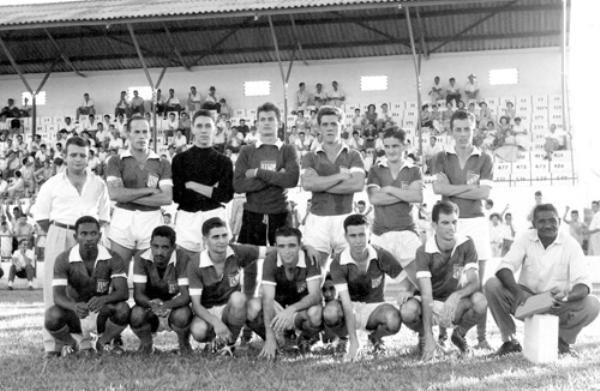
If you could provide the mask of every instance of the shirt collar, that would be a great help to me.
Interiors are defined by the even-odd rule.
[[[306,265],[305,254],[303,250],[302,249],[299,253],[299,257],[296,267],[302,268],[306,268]],[[277,267],[279,267],[283,266],[283,263],[279,254],[277,254]]]
[[[426,241],[425,248],[425,253],[432,254],[438,253],[441,254],[441,252],[437,244],[436,237],[435,235]],[[451,253],[452,256],[456,249],[462,244],[469,240],[469,237],[464,235],[456,234],[456,241]]]
[[[120,159],[123,159],[127,157],[133,157],[131,153],[130,149],[122,149],[119,153]],[[149,149],[148,159],[155,159],[159,160],[160,158],[153,150]]]
[[[208,248],[200,253],[200,263],[199,267],[204,268],[213,266],[213,262],[210,257],[209,255]],[[226,260],[230,257],[235,254],[234,250],[229,246],[228,245],[226,252]]]
[[[257,140],[255,144],[256,149],[260,148],[263,145],[274,145],[279,149],[281,149],[283,145],[283,142],[279,139],[277,138],[275,143],[273,144],[267,144],[263,143],[260,139]]]
[[[344,150],[349,151],[349,146],[346,144],[340,141],[341,147],[339,151],[338,152],[338,157]],[[315,152],[325,152],[323,148],[322,143],[319,143],[316,148]]]
[[[474,146],[470,156],[481,156],[482,153],[480,149],[479,148]],[[457,155],[455,148],[456,147],[451,147],[447,149],[446,148],[445,152],[450,154]]]
[[[351,249],[347,248],[340,253],[340,265],[357,264],[355,260],[351,257],[350,250]],[[378,258],[376,250],[370,245],[367,245],[368,259],[369,262],[373,260]]]
[[[389,168],[389,166],[387,158],[383,156],[384,157],[379,158],[376,163],[379,167],[384,167]],[[414,167],[414,163],[409,159],[405,159],[400,169],[401,170],[406,167],[406,168],[410,168]]]
[[[69,253],[69,263],[83,262],[79,250],[79,244],[72,247]],[[98,245],[98,253],[96,261],[103,260],[108,260],[112,259],[112,256],[106,248],[102,245]]]
[[[153,255],[151,249],[149,249],[140,255],[141,258],[149,261],[153,263],[154,263]],[[176,255],[176,251],[174,250],[169,260],[168,265],[171,264],[176,265],[176,259],[177,259]]]

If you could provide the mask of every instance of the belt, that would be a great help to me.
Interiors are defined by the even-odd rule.
[[[66,229],[75,231],[75,226],[73,225],[64,224],[59,222],[53,221],[51,221],[50,224],[57,226],[57,227]]]

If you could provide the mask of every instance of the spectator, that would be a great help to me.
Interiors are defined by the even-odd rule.
[[[359,200],[355,203],[354,208],[354,213],[362,215],[366,218],[370,226],[372,227],[374,218],[374,211],[373,206],[369,205],[368,209],[365,200]]]
[[[305,132],[301,131],[298,133],[298,137],[295,141],[295,144],[298,152],[299,152],[300,157],[304,156],[307,152],[311,150],[311,147],[313,140],[312,136],[308,135],[308,137]]]
[[[449,78],[449,84],[446,89],[446,102],[448,103],[454,101],[457,106],[460,100],[461,102],[461,96],[460,91],[457,85],[454,77]]]
[[[490,241],[492,252],[492,257],[496,258],[501,257],[504,249],[505,243],[505,239],[510,237],[510,230],[506,225],[502,223],[501,219],[501,215],[497,213],[492,213],[489,218],[490,220]]]
[[[166,111],[169,112],[175,112],[179,113],[182,109],[182,107],[179,99],[175,95],[175,91],[172,87],[169,90],[169,96],[165,104],[166,106]]]
[[[114,128],[118,131],[119,137],[123,138],[126,137],[126,128],[127,122],[125,119],[125,115],[121,114],[119,114],[116,119],[114,123]]]
[[[88,115],[95,115],[96,111],[94,102],[90,97],[89,93],[85,92],[83,96],[83,101],[81,105],[77,108],[76,113],[76,118],[78,118],[83,115],[87,116]]]
[[[131,99],[130,106],[130,115],[141,114],[139,115],[144,115],[145,111],[145,105],[144,107],[145,102],[144,100],[139,94],[138,90],[134,90],[133,93],[133,98]]]
[[[434,83],[430,90],[428,94],[431,98],[431,103],[436,103],[444,98],[443,93],[443,88],[440,83],[440,77],[435,75],[434,79]]]
[[[0,197],[2,197],[5,195],[8,188],[8,183],[3,177],[3,175],[0,171]]]
[[[173,137],[175,133],[176,130],[179,129],[179,121],[177,118],[177,113],[172,111],[170,111],[168,115],[168,118],[166,126],[166,130],[165,134],[167,138],[169,137]]]
[[[237,131],[242,134],[242,138],[245,138],[247,134],[248,134],[250,130],[246,123],[245,119],[240,119],[239,124],[238,128],[237,126]]]
[[[323,105],[327,104],[327,95],[325,91],[324,92],[322,83],[317,83],[315,87],[315,91],[313,95],[312,96],[312,105],[314,105],[317,109]]]
[[[191,143],[192,141],[191,125],[192,126],[191,120],[187,112],[183,111],[182,111],[180,115],[179,124],[178,128],[181,130],[187,141],[187,143]]]
[[[91,171],[98,175],[102,175],[102,172],[99,172],[101,168],[101,162],[99,158],[94,151],[94,150],[90,149],[89,154],[88,166]]]
[[[203,101],[203,97],[202,96],[197,90],[195,86],[191,86],[190,88],[190,92],[188,93],[187,106],[189,112],[192,113],[200,109]]]
[[[121,91],[119,100],[115,107],[115,117],[116,117],[120,114],[124,115],[125,116],[129,115],[130,107],[130,106],[127,100],[127,92],[125,91]]]
[[[569,225],[569,231],[571,235],[583,248],[583,244],[585,235],[587,230],[587,227],[585,223],[579,220],[579,213],[576,209],[571,211],[571,219],[568,219],[567,215],[571,207],[567,206],[564,213],[563,218],[564,222]]]
[[[165,116],[167,111],[167,105],[161,91],[161,89],[157,89],[156,96],[156,111],[157,115],[160,115]]]
[[[310,93],[306,90],[306,86],[304,82],[300,82],[302,83],[299,83],[299,88],[297,92],[296,93],[296,109],[306,109],[309,103],[311,96],[310,98]]]
[[[354,115],[352,119],[352,127],[354,131],[358,131],[360,133],[358,134],[362,133],[363,128],[362,127],[362,123],[363,119],[359,108],[354,109]]]
[[[543,197],[542,192],[538,190],[534,194],[534,198],[535,202],[534,206],[531,210],[527,217],[527,220],[531,222],[533,217],[533,212],[536,206],[541,205],[543,202]]]
[[[596,256],[600,255],[600,201],[592,201],[592,208],[593,216],[589,226],[588,235],[589,233],[589,244],[588,255],[592,255]]]
[[[0,224],[0,259],[3,260],[10,259],[12,256],[13,250],[12,252],[13,246],[13,236],[5,217],[3,215],[3,220]]]
[[[219,100],[216,94],[216,89],[214,86],[210,86],[208,94],[205,100],[205,102],[213,103],[218,105]]]
[[[251,144],[255,144],[259,139],[259,135],[258,135],[256,127],[252,127],[252,128],[248,134],[246,136],[244,140],[245,144],[247,145]]]
[[[425,160],[426,168],[426,174],[431,174],[431,169],[432,165],[433,157],[440,152],[443,151],[443,147],[441,143],[439,143],[436,136],[430,136],[429,144],[423,144],[423,155]]]
[[[238,132],[238,127],[233,127],[230,135],[227,141],[227,144],[226,149],[230,150],[232,154],[237,154],[240,150],[243,143],[243,139],[244,139],[242,134]]]
[[[327,94],[327,103],[335,107],[340,107],[344,104],[346,97],[345,93],[339,86],[337,81],[332,81],[332,88]]]
[[[360,133],[356,130],[355,129],[352,133],[352,137],[349,142],[350,149],[351,148],[359,151],[363,149],[364,145],[364,140],[360,137]]]
[[[21,173],[18,169],[14,174],[15,177],[13,183],[7,188],[8,197],[13,199],[18,198],[23,198],[25,190],[25,183]]]
[[[32,107],[29,103],[29,99],[28,97],[24,97],[24,102],[20,110],[20,117],[30,117],[31,115]]]
[[[421,127],[432,128],[433,128],[433,120],[431,114],[429,110],[429,106],[428,104],[424,104],[421,108],[420,119],[421,117]]]
[[[28,286],[29,290],[33,290],[33,279],[35,276],[35,271],[33,265],[35,257],[33,250],[29,249],[29,243],[28,239],[21,239],[18,244],[18,248],[12,255],[11,265],[8,280],[8,289],[13,291],[13,285],[15,277],[24,278],[28,279]]]
[[[175,147],[176,153],[180,153],[180,152],[184,151],[187,145],[188,141],[186,137],[183,133],[181,129],[177,129],[175,133],[175,135],[171,144]]]
[[[110,140],[111,134],[107,127],[106,129],[103,122],[98,122],[97,125],[97,129],[96,133],[95,138],[100,144],[108,143]]]
[[[382,130],[390,126],[393,126],[394,121],[393,121],[391,113],[389,110],[389,107],[387,103],[383,103],[380,107],[381,108],[381,112],[379,116],[378,117],[378,130]]]
[[[4,107],[0,112],[0,119],[4,120],[7,118],[18,118],[20,113],[19,109],[18,108],[15,104],[15,103],[14,99],[10,98],[7,101],[7,106]]]
[[[493,122],[494,120],[490,110],[488,107],[487,103],[483,101],[482,100],[479,104],[480,108],[478,116],[478,120],[480,128],[484,128],[487,127],[488,122],[491,121]]]
[[[563,131],[558,129],[555,124],[551,124],[550,127],[549,133],[547,133],[545,141],[544,148],[547,154],[545,159],[552,160],[552,156],[553,152],[557,150],[561,150],[565,149],[566,145],[566,133]]]
[[[506,106],[503,110],[505,116],[509,117],[509,120],[511,120],[516,117],[516,111],[514,107],[514,104],[510,101],[506,101]]]
[[[365,113],[363,117],[362,124],[363,129],[367,128],[370,126],[374,128],[376,128],[377,124],[377,118],[376,107],[374,104],[370,104],[367,106],[367,110]]]
[[[219,114],[224,118],[222,119],[228,120],[230,119],[233,113],[233,111],[231,107],[223,97],[219,101],[220,109]]]
[[[478,100],[479,98],[479,85],[475,75],[471,73],[468,77],[468,81],[465,86],[464,88],[465,96],[466,96],[468,100]]]
[[[384,151],[384,145],[383,140],[384,136],[384,132],[383,130],[379,130],[377,134],[377,138],[375,141],[375,148],[376,152]]]

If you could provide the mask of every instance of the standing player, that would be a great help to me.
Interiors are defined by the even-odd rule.
[[[437,177],[433,184],[434,193],[442,195],[442,200],[455,202],[459,210],[458,231],[463,235],[469,236],[475,244],[479,260],[479,282],[483,285],[485,270],[485,261],[491,258],[491,251],[489,233],[489,224],[482,210],[482,201],[488,199],[493,183],[493,163],[491,157],[473,145],[473,134],[475,127],[475,118],[472,114],[459,110],[452,115],[450,123],[451,131],[455,141],[455,147],[447,151],[443,151],[434,156],[433,172]],[[486,326],[487,316],[484,315],[477,328],[478,338],[477,348],[484,349],[491,349],[486,339]]]
[[[373,352],[376,353],[384,349],[382,338],[397,333],[400,329],[402,321],[399,310],[392,304],[384,302],[385,275],[395,278],[399,276],[403,269],[399,262],[386,250],[368,244],[369,228],[367,220],[363,215],[355,214],[347,217],[342,224],[349,247],[336,256],[331,264],[331,277],[340,299],[331,301],[324,307],[323,318],[326,326],[340,337],[349,336],[349,345],[346,359],[353,360],[356,356],[360,346],[357,336],[357,330],[364,330],[369,332],[369,340],[373,346]],[[415,278],[414,271],[410,277],[414,282]]]
[[[263,265],[261,297],[252,299],[248,304],[248,323],[254,331],[264,339],[265,343],[260,355],[268,359],[275,359],[278,342],[275,337],[286,331],[293,331],[297,330],[301,332],[298,345],[302,351],[307,352],[310,348],[310,343],[316,339],[320,330],[322,314],[320,287],[320,271],[317,263],[312,261],[301,247],[301,233],[297,228],[283,227],[276,231],[275,236],[277,252],[269,254],[266,258]]]
[[[99,244],[101,236],[99,222],[91,216],[84,216],[76,220],[74,230],[77,244],[69,250],[62,253],[57,257],[54,267],[53,286],[55,304],[45,312],[45,327],[55,339],[57,345],[62,346],[62,356],[70,354],[75,350],[91,350],[90,333],[98,331],[99,336],[96,346],[98,353],[114,349],[107,343],[125,329],[129,321],[130,309],[126,302],[128,298],[127,277],[124,263],[119,256]],[[121,348],[115,347],[114,353],[122,353]]]
[[[202,227],[202,234],[206,249],[201,252],[199,261],[190,261],[188,267],[189,289],[194,315],[191,326],[191,334],[198,342],[213,342],[213,347],[224,347],[223,353],[232,354],[233,345],[237,339],[242,327],[246,322],[246,296],[241,293],[240,276],[242,269],[259,259],[265,259],[265,248],[249,245],[229,245],[230,234],[225,222],[217,217],[206,220]]]
[[[233,199],[233,187],[232,183],[233,169],[231,159],[213,149],[212,142],[215,129],[215,123],[210,111],[201,109],[194,113],[192,131],[194,138],[194,143],[192,147],[184,152],[175,155],[172,162],[173,182],[173,199],[178,205],[178,209],[175,222],[179,247],[186,251],[190,255],[196,255],[203,249],[201,233],[202,224],[209,218],[216,217],[226,220],[226,213],[225,204]]]
[[[343,143],[340,138],[341,126],[341,114],[336,108],[328,107],[321,107],[317,115],[317,120],[323,141],[315,150],[308,153],[303,157],[301,180],[304,189],[312,192],[311,208],[305,225],[305,244],[319,252],[319,263],[323,268],[327,259],[332,252],[339,253],[347,246],[344,238],[343,221],[352,211],[354,193],[362,191],[365,179],[364,165],[360,154]]]
[[[150,239],[152,230],[157,226],[162,225],[162,217],[161,206],[168,205],[172,202],[172,189],[171,168],[168,160],[161,160],[157,154],[149,149],[150,131],[150,125],[143,117],[134,116],[127,123],[126,131],[129,143],[129,148],[110,158],[107,165],[107,183],[111,200],[116,202],[110,225],[109,238],[111,242],[111,249],[117,253],[124,261],[128,271],[130,262],[136,251],[140,253],[150,247]]]
[[[416,231],[416,226],[411,213],[412,207],[411,203],[421,203],[423,199],[423,182],[420,168],[414,165],[411,160],[405,160],[403,155],[406,149],[405,142],[405,132],[397,127],[390,127],[385,130],[383,138],[385,157],[377,163],[370,169],[367,182],[369,201],[375,206],[375,217],[372,231],[371,243],[387,250],[396,258],[405,269],[416,270],[413,262],[417,248],[421,245],[421,241]],[[413,291],[414,289],[408,280],[404,280],[402,288],[408,291]]]
[[[152,333],[156,332],[166,323],[177,334],[180,352],[185,353],[191,352],[191,347],[189,342],[192,314],[189,304],[189,280],[187,276],[188,255],[182,250],[176,250],[176,235],[173,229],[164,225],[155,228],[152,232],[150,249],[143,253],[135,260],[133,280],[134,284],[134,297],[136,305],[131,311],[130,322],[131,328],[141,341],[138,351],[145,353],[152,352],[153,347]]]
[[[487,303],[484,295],[479,291],[480,283],[477,271],[478,261],[474,243],[469,237],[456,233],[459,213],[456,203],[441,201],[434,206],[432,212],[432,225],[435,231],[434,236],[418,249],[416,254],[417,276],[421,297],[410,299],[402,308],[401,312],[404,323],[420,334],[420,348],[424,359],[429,360],[433,358],[436,345],[432,333],[434,323],[444,327],[455,327],[451,339],[463,354],[469,350],[464,336],[484,315],[487,310]]]
[[[89,154],[89,144],[82,138],[75,136],[66,141],[66,170],[48,179],[41,187],[32,210],[32,214],[43,231],[47,233],[44,254],[44,264],[43,296],[45,309],[50,308],[54,303],[52,283],[53,279],[54,264],[58,255],[75,245],[77,241],[74,235],[74,225],[77,219],[82,216],[91,216],[99,220],[101,225],[107,223],[110,218],[110,202],[106,184],[102,179],[87,170]],[[44,328],[43,333],[44,349],[47,355],[56,355],[60,353],[55,344],[54,338]]]
[[[298,183],[299,171],[296,149],[293,145],[287,145],[277,138],[277,132],[281,121],[279,108],[270,103],[265,103],[257,109],[258,142],[242,147],[236,163],[234,178],[234,188],[236,193],[246,193],[246,199],[238,241],[242,243],[265,246],[275,244],[275,232],[278,228],[286,225],[289,213],[288,209],[287,188],[295,187]],[[253,297],[256,289],[257,271],[257,263],[253,263],[244,270],[244,292],[249,300]],[[251,333],[245,333],[244,340],[249,341]]]

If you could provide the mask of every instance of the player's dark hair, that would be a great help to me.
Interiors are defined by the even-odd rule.
[[[458,215],[459,211],[458,206],[454,203],[450,201],[438,201],[433,207],[431,216],[432,222],[437,223],[439,220],[439,214],[449,215],[455,213]]]
[[[406,135],[405,131],[400,128],[396,126],[391,126],[383,130],[384,134],[382,139],[391,138],[395,138],[401,142],[402,143],[406,142],[405,141]]]
[[[134,121],[143,121],[147,123],[149,126],[149,122],[145,119],[145,117],[138,113],[137,113],[127,120],[126,127],[127,132],[130,132],[131,130],[131,126]]]
[[[349,226],[353,226],[368,225],[368,222],[367,217],[361,214],[353,214],[346,217],[346,218],[343,223],[344,230],[347,234],[347,229]]]
[[[203,236],[208,236],[210,232],[213,228],[227,227],[226,222],[221,219],[217,217],[213,217],[205,221],[202,226],[202,232]]]
[[[74,145],[80,147],[88,147],[90,146],[89,142],[85,139],[81,137],[77,136],[73,136],[67,140],[65,147],[66,154],[68,155],[68,148],[70,145]]]
[[[537,196],[542,196],[542,192],[538,190],[538,192],[537,190],[534,194],[534,196],[539,197]]]
[[[279,109],[275,104],[268,102],[266,102],[257,108],[257,120],[259,115],[262,112],[275,112],[278,121],[281,121],[281,114]]]
[[[467,120],[471,123],[472,127],[475,127],[476,121],[475,116],[472,114],[464,110],[458,110],[453,113],[453,114],[450,121],[450,126],[451,130],[454,130],[454,121],[457,120]]]
[[[151,241],[156,237],[161,237],[168,238],[170,242],[171,246],[174,246],[176,242],[176,234],[174,230],[170,227],[165,225],[160,225],[162,226],[158,226],[152,231],[151,236]]]
[[[536,215],[541,212],[551,212],[555,213],[558,217],[558,212],[556,208],[553,204],[548,203],[544,204],[536,205],[533,211],[532,216],[533,216],[532,220],[535,224],[536,219]]]
[[[492,213],[489,218],[490,220],[490,221],[495,217],[497,217],[499,221],[502,221],[502,219],[499,213]]]
[[[91,216],[87,215],[79,218],[75,223],[75,232],[77,235],[79,227],[83,224],[95,224],[99,231],[100,229],[100,225],[98,220]]]
[[[301,243],[302,235],[301,231],[296,228],[295,228],[288,226],[282,226],[275,231],[275,239],[276,241],[278,237],[288,237],[295,236],[297,239],[299,245]]]
[[[334,107],[328,106],[323,106],[318,110],[317,115],[317,122],[320,126],[321,124],[321,120],[323,116],[330,115],[335,115],[341,122],[342,116],[342,114],[340,110]]]
[[[206,109],[198,109],[200,110],[196,111],[192,119],[192,125],[198,117],[205,117],[209,118],[214,122],[215,120],[210,110]]]

